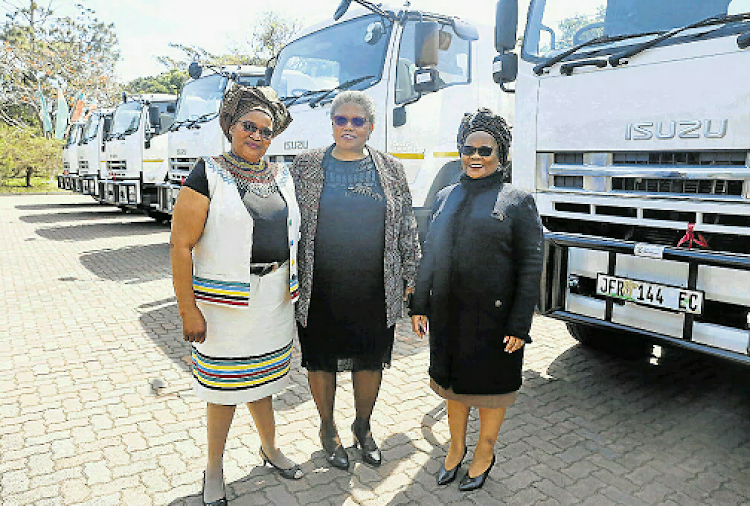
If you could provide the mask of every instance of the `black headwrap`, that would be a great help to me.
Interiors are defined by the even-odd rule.
[[[225,93],[221,107],[219,121],[225,136],[231,141],[229,130],[243,115],[252,110],[260,110],[272,117],[274,137],[284,131],[293,120],[284,104],[279,100],[275,91],[269,87],[252,87],[235,84],[232,88]]]
[[[498,145],[500,162],[503,164],[508,160],[508,154],[512,138],[509,127],[503,118],[486,108],[479,108],[475,113],[466,113],[461,122],[457,136],[457,140],[459,151],[470,134],[478,131],[486,132],[494,137]]]

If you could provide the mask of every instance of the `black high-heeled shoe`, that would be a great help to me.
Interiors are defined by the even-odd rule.
[[[321,444],[325,453],[327,462],[332,466],[344,470],[348,470],[350,465],[348,455],[346,451],[341,444],[336,441],[335,434],[332,436],[326,436],[325,438],[321,432],[320,437]]]
[[[354,438],[354,445],[361,449],[361,453],[363,461],[371,466],[378,467],[382,464],[382,454],[373,438],[368,426],[363,426],[355,420],[351,427]]]
[[[272,468],[279,472],[280,475],[284,478],[293,480],[297,480],[303,477],[303,473],[298,465],[296,464],[289,468],[285,469],[278,466],[271,461],[265,453],[262,446],[259,451],[261,458],[265,464],[269,464]]]
[[[215,501],[208,503],[205,500],[205,488],[206,474],[204,470],[203,477],[203,486],[201,492],[201,500],[203,506],[228,506],[225,492],[223,497]],[[224,484],[222,484],[222,488],[225,488]]]
[[[491,470],[494,465],[496,460],[494,454],[490,465],[485,472],[474,478],[470,478],[468,473],[464,476],[460,482],[459,486],[459,490],[464,492],[469,491],[480,489],[484,484]]]
[[[463,455],[461,459],[457,465],[451,470],[446,470],[445,463],[442,464],[438,472],[437,477],[437,485],[441,486],[446,485],[454,481],[461,466],[461,464],[465,457],[467,453],[467,448],[465,447]]]

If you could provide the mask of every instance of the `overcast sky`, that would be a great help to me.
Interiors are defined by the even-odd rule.
[[[166,69],[155,60],[157,55],[182,56],[168,47],[169,42],[202,47],[212,53],[223,53],[235,42],[244,42],[250,36],[257,17],[263,11],[272,10],[285,17],[299,19],[303,27],[331,18],[340,0],[277,0],[272,2],[247,0],[110,0],[36,0],[44,6],[51,1],[52,7],[59,14],[69,14],[74,12],[73,3],[80,3],[93,10],[101,21],[114,23],[120,44],[121,60],[117,67],[120,79],[126,82],[140,76],[157,75]],[[460,17],[478,23],[494,24],[496,0],[411,0],[411,7]],[[7,2],[3,0],[0,4],[0,13],[4,14],[8,9]],[[528,0],[520,0],[520,11],[525,14]],[[28,4],[30,0],[9,0],[15,4]],[[394,1],[389,4],[397,8],[403,5],[403,1]]]

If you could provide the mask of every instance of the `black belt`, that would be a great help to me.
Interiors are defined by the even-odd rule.
[[[260,263],[250,264],[250,274],[259,276],[263,276],[272,273],[286,262],[273,262],[271,263]]]

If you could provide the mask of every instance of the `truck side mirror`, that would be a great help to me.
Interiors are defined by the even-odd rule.
[[[502,85],[515,81],[517,76],[518,68],[518,56],[514,53],[505,53],[495,57],[493,61],[493,79],[495,83]]]
[[[498,0],[496,8],[495,41],[495,47],[497,52],[502,54],[515,48],[517,35],[518,15],[518,0]]]
[[[333,17],[334,21],[338,21],[347,11],[350,5],[352,0],[342,0],[335,12]]]
[[[266,84],[264,85],[269,86],[270,86],[271,80],[273,74],[274,68],[275,67],[266,67],[265,71],[264,80]]]
[[[198,62],[194,61],[189,64],[188,69],[188,73],[191,79],[197,79],[201,76],[202,72],[202,68],[200,64]]]
[[[150,105],[148,110],[149,116],[149,123],[152,129],[158,134],[161,123],[160,116],[160,111],[158,106],[154,104]]]
[[[415,27],[415,35],[416,67],[434,67],[438,65],[439,39],[439,23],[432,21],[427,22],[418,22]]]

